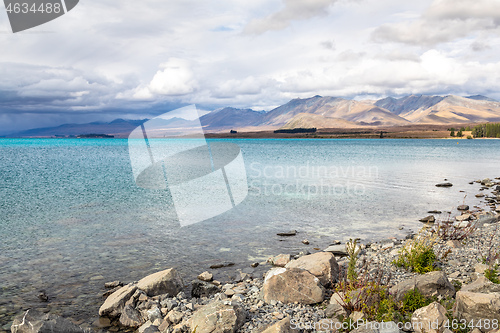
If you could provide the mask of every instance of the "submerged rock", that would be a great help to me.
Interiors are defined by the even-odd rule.
[[[32,309],[30,309],[15,318],[11,327],[11,332],[14,333],[84,333],[89,332],[71,322],[70,320],[53,314],[45,314]]]
[[[452,183],[448,182],[443,182],[445,183],[441,183],[434,185],[437,187],[452,187],[453,185]]]

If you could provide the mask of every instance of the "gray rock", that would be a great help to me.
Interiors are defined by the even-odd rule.
[[[329,252],[319,252],[314,254],[303,256],[296,260],[290,262],[284,267],[289,268],[297,268],[306,270],[315,276],[319,279],[323,286],[327,287],[334,283],[338,280],[339,271],[339,267],[334,255]]]
[[[207,271],[204,272],[197,276],[199,280],[209,282],[213,280],[213,274],[212,274]]]
[[[447,311],[442,305],[437,302],[433,302],[427,306],[416,310],[413,314],[411,318],[412,327],[416,333],[440,333],[443,331],[447,318]]]
[[[260,333],[286,333],[299,332],[299,330],[293,329],[292,328],[290,323],[290,319],[291,318],[287,317],[269,327]]]
[[[461,205],[457,207],[457,210],[461,210],[465,211],[469,210],[469,206],[467,205]]]
[[[461,291],[464,291],[478,293],[485,293],[500,292],[500,286],[499,284],[495,284],[490,281],[485,277],[483,276],[479,276],[475,281],[469,284],[462,286]],[[484,265],[482,264],[478,264],[475,268],[479,265]]]
[[[105,284],[105,288],[111,289],[114,288],[121,286],[123,286],[123,285],[120,281],[116,280],[118,281],[106,282]]]
[[[435,218],[433,215],[430,215],[426,217],[419,220],[420,222],[427,223],[434,223],[436,219]]]
[[[346,247],[345,245],[332,245],[323,250],[325,252],[329,252],[335,255],[343,256],[347,256],[347,252]]]
[[[271,265],[279,267],[283,267],[291,261],[291,255],[289,254],[279,254],[279,255],[269,258],[268,261]]]
[[[390,291],[394,296],[396,301],[401,301],[405,293],[415,288],[417,288],[424,296],[429,297],[435,296],[452,297],[455,295],[455,288],[449,281],[446,275],[443,271],[436,271],[434,272],[430,272],[423,275],[416,276],[413,278],[399,283],[391,288]]]
[[[275,268],[268,272],[265,279],[262,290],[263,300],[268,303],[272,301],[280,301],[284,303],[292,303],[297,302],[301,304],[315,304],[323,301],[325,293],[325,290],[319,279],[307,271],[302,269],[294,268]]]
[[[15,318],[11,327],[11,332],[14,333],[85,333],[86,331],[82,328],[74,324],[70,320],[51,314],[45,314],[32,309],[30,309]]]
[[[149,296],[154,296],[166,294],[172,297],[182,291],[183,286],[183,282],[180,276],[174,268],[171,268],[166,270],[155,273],[145,277],[137,283],[137,288],[144,291]]]
[[[220,292],[220,289],[216,286],[210,283],[196,280],[192,282],[192,285],[191,296],[197,298],[205,297],[209,297],[216,294]]]
[[[476,322],[480,319],[482,320],[487,319],[494,320],[492,319],[500,320],[500,293],[477,293],[466,291],[458,291],[456,297],[456,301],[453,310],[453,315],[459,319],[464,319],[468,322],[472,321]]]
[[[222,301],[214,301],[197,310],[189,321],[189,325],[192,331],[196,330],[197,333],[234,333],[243,325],[246,319],[246,313],[243,307],[238,302]]]
[[[119,289],[108,297],[100,308],[99,313],[100,316],[117,317],[121,315],[121,312],[124,307],[126,302],[130,299],[137,289],[135,285],[130,284],[125,286],[124,286]]]
[[[448,182],[443,182],[445,183],[441,183],[434,185],[437,187],[452,187],[453,185],[452,183]]]
[[[297,231],[295,230],[294,230],[287,232],[283,232],[277,233],[278,236],[287,237],[291,236],[295,236],[297,233]]]
[[[134,308],[130,305],[126,305],[123,309],[121,314],[120,317],[119,321],[122,326],[127,327],[137,328],[141,326],[144,322],[142,319],[141,314]]]

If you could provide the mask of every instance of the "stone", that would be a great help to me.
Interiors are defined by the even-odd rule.
[[[427,212],[429,214],[441,214],[442,212],[443,211],[436,210],[432,210]]]
[[[265,278],[262,290],[263,300],[268,303],[272,301],[280,301],[284,303],[292,303],[296,302],[302,304],[315,304],[323,301],[325,294],[325,290],[319,279],[312,274],[305,270],[296,268],[275,268],[268,272]]]
[[[451,248],[461,248],[463,246],[461,242],[457,240],[448,240],[447,242],[446,240],[446,245],[450,247]]]
[[[354,311],[350,313],[349,317],[353,322],[357,322],[365,319],[365,316],[363,312],[361,311]]]
[[[158,328],[159,328],[160,332],[166,332],[169,327],[170,327],[171,323],[165,318]]]
[[[396,323],[391,321],[392,322],[378,322],[374,321],[370,322],[365,321],[363,324],[358,325],[356,329],[352,330],[351,333],[400,333]]]
[[[209,297],[216,294],[220,292],[220,289],[216,286],[210,283],[196,280],[192,282],[192,285],[191,296],[197,298],[205,297]]]
[[[192,331],[196,330],[196,333],[235,333],[244,324],[247,315],[243,307],[238,302],[222,301],[214,301],[196,310],[189,322],[189,326]]]
[[[251,264],[251,267],[255,268],[259,266],[259,262],[255,262]]]
[[[390,291],[394,296],[396,301],[401,301],[405,293],[415,288],[417,288],[425,297],[439,296],[452,298],[455,294],[455,289],[448,279],[446,275],[443,271],[433,271],[435,272],[430,272],[423,275],[418,275],[413,278],[403,281],[392,287]]]
[[[478,293],[485,293],[500,292],[500,286],[499,284],[495,284],[490,281],[484,276],[479,276],[474,282],[462,286],[461,291],[473,292]],[[477,264],[480,265],[484,265],[482,264]],[[486,267],[487,269],[487,265],[485,265]]]
[[[147,316],[148,320],[154,323],[156,319],[162,319],[162,315],[161,310],[157,307],[156,306],[147,311]]]
[[[456,301],[453,310],[453,316],[459,319],[464,319],[468,322],[472,321],[476,322],[480,319],[482,320],[487,319],[494,320],[492,319],[500,320],[500,293],[496,292],[492,293],[478,293],[466,291],[458,291],[456,297]]]
[[[297,268],[306,270],[318,278],[323,286],[327,287],[338,281],[339,267],[334,255],[329,252],[319,252],[314,254],[303,256],[296,260],[290,262],[284,267],[289,268]]]
[[[330,301],[330,303],[325,310],[325,316],[328,318],[336,318],[339,316],[345,317],[347,314],[346,310],[338,303],[332,303],[332,301]]]
[[[161,333],[161,332],[157,326],[153,325],[152,325],[148,327],[141,333]]]
[[[136,309],[129,305],[126,305],[123,309],[119,319],[120,325],[124,326],[125,327],[137,328],[141,326],[144,322],[143,321],[140,313]]]
[[[481,193],[474,195],[478,198],[481,198],[485,196],[483,193]]]
[[[119,289],[109,296],[101,306],[99,310],[99,316],[105,316],[113,318],[121,315],[121,312],[124,307],[126,302],[130,299],[137,289],[137,286],[131,284],[124,286]]]
[[[325,252],[329,252],[335,255],[343,256],[347,256],[347,252],[346,247],[345,245],[332,245],[323,250]]]
[[[464,204],[465,205],[460,205],[457,207],[457,211],[458,210],[466,211],[469,210],[469,206]]]
[[[285,317],[285,318],[281,320],[269,327],[260,333],[287,333],[298,332],[300,331],[296,329],[292,329],[290,322],[290,318],[289,317]]]
[[[307,239],[303,239],[305,240],[302,240],[302,243],[306,245],[309,245],[310,243]]]
[[[137,284],[137,288],[144,291],[148,296],[166,295],[170,296],[174,296],[178,294],[182,290],[183,286],[183,282],[180,276],[174,268],[170,268],[147,276],[140,280]]]
[[[436,219],[435,218],[433,215],[430,215],[426,217],[419,220],[420,222],[427,223],[434,223]]]
[[[465,214],[463,214],[455,217],[456,220],[459,221],[465,221],[470,220],[472,215],[467,213]]]
[[[76,325],[67,319],[53,314],[47,314],[31,309],[16,317],[15,318],[11,326],[11,332],[14,333],[85,333],[86,331],[82,328]]]
[[[207,271],[204,272],[197,276],[199,280],[209,282],[213,280],[213,274],[212,274]]]
[[[216,269],[221,268],[234,266],[235,264],[232,262],[224,262],[220,263],[214,264],[209,267],[212,269]]]
[[[498,220],[500,215],[496,214],[492,212],[482,212],[484,213],[479,213],[477,216],[477,224],[479,225],[496,223]]]
[[[287,237],[294,236],[298,233],[297,232],[296,230],[291,230],[293,231],[285,232],[277,233],[278,236]]]
[[[268,261],[271,265],[281,267],[283,267],[291,261],[291,255],[289,254],[279,254],[279,255],[269,258]]]
[[[447,318],[447,311],[442,305],[437,302],[434,302],[426,306],[416,310],[413,314],[411,318],[412,327],[416,333],[443,333],[444,328]]]
[[[452,187],[453,185],[452,183],[448,182],[443,182],[445,183],[441,183],[434,185],[437,187]]]
[[[174,311],[170,311],[165,318],[173,325],[175,325],[181,322],[183,318],[183,314],[180,312],[173,310]]]
[[[152,327],[152,323],[148,321],[142,325],[137,331],[139,333],[144,333],[151,325]]]
[[[114,288],[124,285],[119,281],[117,280],[118,281],[106,282],[105,284],[105,288],[111,289]]]
[[[486,270],[490,267],[488,265],[480,263],[479,263],[475,265],[474,264],[474,268],[475,272],[482,274],[484,274],[485,270]]]

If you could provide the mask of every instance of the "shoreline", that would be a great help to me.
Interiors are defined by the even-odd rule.
[[[243,289],[248,290],[253,289],[254,293],[249,293],[246,297],[247,293],[243,293],[241,301],[244,303],[247,298],[251,301],[250,308],[246,309],[250,312],[251,306],[255,306],[257,302],[253,302],[258,299],[263,287],[262,272],[267,271],[273,267],[261,261],[257,267],[248,268],[245,272],[245,268],[238,273],[241,279],[233,281],[225,281],[213,284],[218,288],[218,294],[222,296],[221,291],[225,295],[225,299],[233,299],[234,294],[240,294],[236,291],[242,290],[236,288],[245,286]],[[389,236],[382,239],[361,246],[363,251],[362,256],[369,257],[374,260],[377,259],[385,267],[391,270],[395,271],[395,281],[401,281],[410,277],[415,276],[415,274],[406,272],[404,270],[391,268],[390,262],[391,258],[397,256],[396,250],[400,249],[405,240],[388,235]],[[325,250],[311,248],[310,251],[296,255],[284,254],[278,256],[273,259],[274,263],[274,266],[282,266],[278,261],[292,261],[308,255],[308,253],[325,253]],[[273,314],[271,322],[264,320],[263,323],[265,325],[281,320],[285,317],[281,311],[282,315],[276,314],[280,310],[279,303],[275,304],[261,304],[261,307],[270,307],[268,312],[272,310],[277,310],[270,312]],[[184,300],[188,303],[190,302],[194,305],[192,310],[186,309],[184,315],[191,315],[195,312],[196,308],[195,304],[200,306],[207,305],[197,300],[193,301],[190,296],[186,296],[189,292],[184,287],[184,293],[179,300],[182,304]],[[340,266],[345,265],[346,261],[344,256],[335,255]],[[315,312],[315,308],[306,306],[305,309],[300,308],[313,316]],[[470,274],[465,274],[461,282],[462,283],[471,282]],[[237,332],[253,332],[250,328],[254,324],[249,324],[247,329],[240,330]],[[88,320],[81,322],[76,322],[90,329]],[[100,326],[109,327],[110,322],[105,321],[99,323]],[[217,275],[217,269],[215,268],[210,271],[216,275]],[[323,313],[319,312],[320,315],[323,314],[323,319],[327,317],[323,310]],[[500,185],[499,181],[495,179],[496,185],[493,186],[496,186]],[[301,237],[300,234],[288,237]],[[482,200],[487,200],[489,196],[485,196]],[[258,315],[254,321],[260,321]],[[97,330],[97,332],[106,332],[106,330]],[[338,246],[332,250],[338,251],[339,245]],[[121,332],[131,331],[129,330],[118,330]],[[500,203],[500,201],[496,200],[495,205]],[[498,213],[496,219],[496,225],[498,222]],[[477,212],[483,211],[478,207]],[[255,292],[256,288],[258,288],[260,292]],[[234,285],[231,287],[227,287],[227,285]],[[212,300],[212,298],[208,298],[207,301]],[[340,245],[345,247],[344,243]],[[94,329],[97,323],[94,323]],[[227,288],[224,290],[224,285]]]

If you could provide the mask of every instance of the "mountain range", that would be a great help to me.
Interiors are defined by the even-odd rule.
[[[379,100],[363,100],[359,101],[341,98],[316,96],[304,99],[297,98],[268,112],[249,109],[239,109],[228,107],[212,111],[199,118],[205,132],[222,132],[231,130],[246,131],[266,131],[280,129],[307,128],[356,128],[386,126],[401,126],[419,124],[439,125],[448,124],[465,124],[489,122],[500,122],[500,102],[484,96],[479,95],[463,97],[453,95],[443,96],[412,95],[400,98],[387,97]],[[148,120],[130,120],[118,119],[109,123],[101,122],[96,122],[85,124],[67,124],[56,127],[34,129],[16,133],[8,136],[17,137],[44,137],[58,135],[65,136],[96,133],[109,134],[124,138],[135,128]],[[189,127],[193,122],[177,118],[173,118],[164,123],[170,128],[177,128],[180,132]]]

